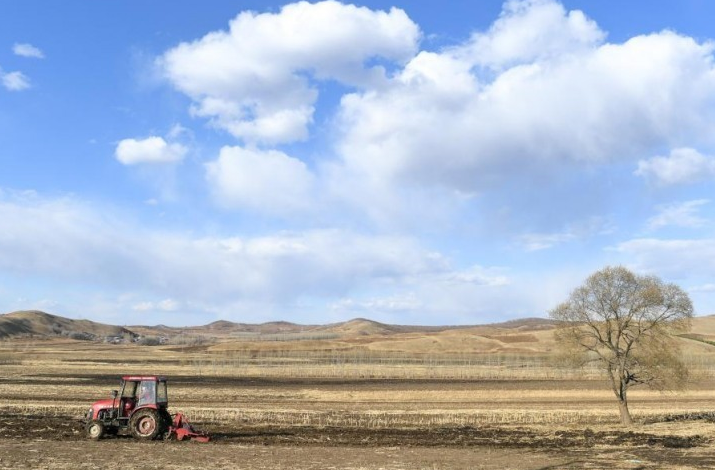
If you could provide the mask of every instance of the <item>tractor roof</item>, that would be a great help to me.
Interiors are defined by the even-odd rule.
[[[125,381],[166,381],[166,377],[156,376],[124,376],[121,378]]]

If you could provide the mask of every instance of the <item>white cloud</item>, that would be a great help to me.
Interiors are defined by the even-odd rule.
[[[659,186],[668,186],[682,184],[689,184],[708,179],[715,179],[715,158],[704,155],[692,148],[678,148],[671,151],[670,156],[658,156],[645,160],[640,160],[635,174],[643,177]]]
[[[353,290],[381,283],[393,283],[403,279],[447,270],[449,265],[443,257],[425,249],[412,238],[400,236],[370,236],[344,230],[314,230],[248,237],[205,237],[143,229],[110,216],[111,211],[92,209],[71,199],[47,200],[32,194],[10,194],[0,198],[0,271],[18,276],[38,276],[89,288],[142,292],[180,302],[188,301],[219,304],[240,300],[264,305],[294,301],[302,297],[340,298]]]
[[[514,280],[507,276],[503,268],[475,266],[459,270],[448,269],[442,272],[421,273],[417,276],[407,276],[394,283],[389,284],[390,290],[380,295],[358,295],[342,298],[330,304],[329,309],[343,317],[364,316],[381,319],[381,321],[409,323],[446,324],[457,321],[463,323],[479,323],[479,317],[494,315],[497,311],[499,315],[512,315],[522,308],[528,295],[524,294],[524,286],[512,284]]]
[[[341,138],[338,148],[348,173],[359,174],[367,182],[385,181],[388,186],[403,183],[447,187],[466,192],[479,192],[518,177],[535,179],[542,175],[563,171],[566,165],[594,166],[632,160],[664,145],[712,140],[715,93],[715,72],[712,43],[699,44],[691,38],[667,32],[635,37],[621,44],[600,43],[603,33],[579,12],[566,12],[556,2],[544,1],[510,2],[494,28],[462,45],[438,53],[421,51],[386,87],[344,95],[340,112]],[[484,73],[482,66],[492,66],[497,69]],[[543,38],[544,44],[532,39]]]
[[[573,277],[541,271],[532,276],[515,275],[506,268],[478,266],[456,268],[441,254],[428,250],[412,237],[362,234],[346,230],[311,230],[248,236],[205,236],[138,227],[134,223],[113,217],[111,208],[92,208],[72,199],[45,199],[32,193],[7,192],[0,196],[0,273],[15,279],[46,279],[56,292],[43,292],[41,296],[60,301],[65,311],[94,311],[106,317],[123,318],[128,311],[133,322],[146,322],[146,314],[151,314],[152,322],[195,324],[198,317],[259,321],[290,318],[324,323],[326,310],[342,319],[367,311],[371,318],[398,323],[465,324],[543,314],[566,294]],[[18,291],[13,295],[38,296],[33,292]]]
[[[487,268],[476,265],[464,270],[448,273],[441,277],[443,282],[459,284],[471,284],[477,286],[491,286],[489,287],[505,286],[510,284],[509,278],[503,274],[501,269],[495,268]]]
[[[172,312],[177,311],[181,307],[181,303],[175,300],[171,299],[165,299],[158,302],[144,301],[133,305],[132,308],[134,311],[145,312],[157,311],[168,312]]]
[[[0,69],[0,78],[2,81],[3,85],[7,90],[14,91],[20,91],[31,88],[29,78],[19,71],[4,73]]]
[[[699,276],[710,277],[715,276],[715,239],[668,239],[643,238],[626,241],[616,246],[614,250],[627,256],[638,269],[675,278],[695,278]]]
[[[45,57],[43,52],[38,48],[30,44],[26,43],[15,43],[13,47],[13,53],[19,56],[30,58],[37,58],[41,59]]]
[[[517,243],[523,247],[526,251],[537,251],[551,248],[565,243],[598,235],[605,235],[613,233],[615,229],[610,220],[599,217],[593,217],[586,220],[570,224],[563,230],[559,232],[545,233],[527,233],[517,237]]]
[[[344,298],[330,305],[329,308],[333,311],[341,313],[349,311],[351,315],[358,314],[394,313],[402,313],[419,311],[425,307],[421,300],[413,293],[408,293],[404,295],[400,294],[384,297],[377,297],[364,299]]]
[[[118,161],[125,165],[133,165],[145,163],[171,163],[181,161],[189,149],[178,143],[168,143],[161,137],[152,136],[144,139],[139,140],[130,138],[120,141],[115,150],[115,155]]]
[[[558,245],[574,240],[575,236],[572,232],[566,231],[568,232],[552,233],[530,233],[522,235],[518,239],[519,244],[527,251],[538,251],[551,248]]]
[[[620,244],[614,248],[634,270],[649,273],[680,285],[690,293],[698,314],[715,314],[715,303],[712,293],[715,288],[712,281],[715,276],[715,239],[711,238],[693,239],[669,239],[643,238],[630,240]]]
[[[709,203],[709,200],[702,199],[678,203],[670,204],[658,207],[659,213],[648,220],[647,225],[650,230],[655,230],[660,228],[672,226],[697,228],[706,224],[707,220],[697,215],[701,206]]]
[[[693,287],[687,290],[691,291],[689,292],[704,293],[711,293],[715,292],[715,284],[711,283],[706,284]]]
[[[136,311],[142,312],[151,311],[155,309],[154,302],[145,301],[136,304],[132,306],[132,309]]]
[[[207,164],[207,179],[216,200],[225,207],[242,208],[274,214],[283,215],[304,211],[311,206],[314,181],[314,176],[302,161],[275,150],[265,151],[235,147],[223,147],[217,160]]]
[[[333,2],[291,4],[274,13],[240,13],[225,31],[215,31],[194,42],[183,43],[167,51],[157,62],[170,84],[193,99],[192,114],[205,117],[245,142],[240,147],[255,150],[257,146],[306,140],[318,101],[321,80],[331,80],[355,87],[342,96],[336,118],[329,119],[333,154],[316,162],[314,175],[326,198],[360,212],[384,225],[435,219],[464,207],[464,195],[476,198],[511,183],[517,186],[539,182],[544,193],[553,196],[570,184],[552,184],[559,176],[638,160],[661,149],[693,144],[707,149],[715,134],[715,89],[714,44],[667,31],[634,37],[622,43],[606,43],[606,35],[593,20],[552,0],[510,0],[493,26],[450,48],[416,53],[421,31],[400,9],[381,12]],[[215,196],[227,206],[261,208],[252,196],[223,190],[231,185],[216,185]],[[523,241],[536,250],[568,241],[568,235],[539,230]],[[586,199],[593,191],[583,190],[572,197]],[[267,201],[266,207],[286,205]],[[388,65],[387,71],[373,63]]]
[[[286,5],[277,13],[262,13],[243,12],[230,22],[229,31],[215,31],[192,43],[183,43],[165,53],[158,62],[165,75],[174,86],[194,100],[193,114],[211,119],[215,125],[248,142],[282,143],[303,140],[307,137],[318,92],[311,84],[310,77],[319,80],[333,79],[349,85],[362,86],[379,83],[385,80],[385,70],[379,66],[367,66],[366,61],[376,58],[400,62],[407,60],[414,54],[420,34],[417,27],[402,10],[394,8],[387,12],[371,10],[330,0],[317,3],[302,2]]]
[[[191,130],[185,127],[178,123],[175,123],[171,128],[167,134],[167,138],[172,139],[178,139],[184,136],[193,137],[193,134]]]
[[[587,52],[591,47],[603,41],[605,35],[595,23],[578,10],[567,12],[561,4],[546,0],[529,0],[523,1],[509,0],[504,4],[501,16],[491,27],[487,33],[475,33],[466,48],[460,52],[466,55],[472,63],[497,69],[502,69],[516,64],[561,57],[567,54]]]
[[[161,301],[158,304],[159,309],[160,309],[164,311],[176,311],[179,307],[180,309],[180,303],[175,300],[171,299],[165,299]]]

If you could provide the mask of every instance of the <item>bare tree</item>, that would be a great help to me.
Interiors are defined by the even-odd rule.
[[[557,342],[569,359],[583,364],[594,361],[599,363],[610,380],[613,391],[618,401],[622,424],[631,425],[632,421],[628,407],[628,391],[631,386],[642,384],[661,390],[678,388],[684,385],[687,378],[687,369],[680,359],[680,351],[671,333],[689,330],[693,311],[692,303],[687,293],[674,284],[666,284],[657,277],[636,275],[623,267],[607,267],[590,275],[581,287],[576,288],[567,300],[550,312],[551,318],[563,322],[562,327],[556,331]]]

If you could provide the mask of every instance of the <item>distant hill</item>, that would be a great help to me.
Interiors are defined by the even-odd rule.
[[[72,337],[78,339],[94,339],[103,337],[122,336],[132,337],[141,336],[150,336],[173,337],[182,335],[197,336],[219,340],[227,340],[237,338],[244,340],[254,338],[259,339],[274,335],[299,338],[303,335],[314,338],[322,337],[341,338],[400,335],[409,334],[431,334],[458,330],[485,329],[474,333],[494,333],[493,329],[531,330],[553,329],[553,321],[538,318],[518,320],[498,324],[478,326],[441,326],[391,325],[363,318],[356,318],[348,321],[323,325],[302,325],[284,321],[277,321],[258,324],[239,323],[223,320],[216,321],[206,325],[182,327],[138,325],[125,327],[110,325],[84,320],[75,320],[34,310],[32,311],[21,311],[0,315],[0,338],[25,337]]]
[[[348,321],[323,325],[302,325],[284,321],[276,321],[257,324],[239,323],[223,320],[216,321],[206,325],[182,327],[138,325],[125,327],[110,325],[84,320],[75,320],[35,310],[8,313],[0,316],[0,338],[6,338],[22,336],[74,336],[78,338],[83,334],[86,339],[111,336],[159,336],[170,337],[182,335],[192,335],[218,339],[225,339],[239,337],[244,338],[253,336],[314,334],[331,335],[337,337],[383,336],[411,333],[437,333],[454,330],[483,329],[488,333],[495,329],[524,330],[532,331],[552,329],[556,323],[548,319],[536,318],[519,319],[501,323],[477,326],[443,326],[391,325],[363,318],[356,318]]]
[[[415,354],[438,353],[478,353],[543,354],[555,350],[555,340],[552,332],[557,326],[557,322],[542,318],[528,318],[484,325],[448,326],[391,325],[363,318],[323,325],[302,325],[281,321],[254,324],[238,323],[221,320],[201,326],[183,327],[170,327],[165,325],[120,327],[84,320],[75,320],[38,311],[21,311],[0,315],[0,340],[25,337],[64,338],[91,340],[104,340],[120,337],[128,339],[147,338],[163,338],[156,344],[187,344],[193,341],[213,351],[245,350],[249,351],[322,350],[359,350],[367,352],[387,352]],[[715,344],[715,316],[695,317],[691,332],[678,336],[686,351],[696,354],[711,351]]]
[[[192,327],[191,330],[201,330],[223,332],[240,332],[270,334],[281,333],[300,332],[313,327],[282,321],[270,322],[259,324],[254,324],[236,323],[224,320],[220,320],[203,326]]]
[[[40,311],[30,310],[32,311],[19,311],[0,315],[0,339],[16,337],[66,337],[89,340],[110,337],[136,337],[135,333],[125,328],[86,320],[76,320],[50,314]]]
[[[340,335],[354,335],[358,336],[373,335],[388,335],[404,333],[435,333],[450,330],[471,328],[471,326],[431,326],[409,325],[397,325],[387,324],[363,318],[356,318],[348,321],[326,325],[316,328],[321,331],[336,333]]]
[[[464,326],[430,326],[390,325],[363,318],[357,318],[348,321],[323,325],[304,325],[283,321],[277,321],[258,324],[238,323],[222,320],[217,321],[201,326],[182,327],[152,326],[128,326],[133,331],[145,335],[164,335],[171,336],[180,334],[206,336],[222,338],[227,337],[259,335],[304,334],[302,333],[329,334],[344,336],[386,335],[401,333],[418,332],[438,332],[458,328],[468,328]]]
[[[300,333],[313,330],[318,327],[310,325],[301,325],[283,321],[279,321],[256,324],[237,323],[224,320],[220,320],[201,326],[175,327],[171,327],[163,325],[153,326],[139,325],[127,327],[132,331],[147,336],[155,335],[168,337],[180,335],[187,335],[220,338],[249,335],[264,335],[281,334]]]
[[[504,322],[485,325],[487,326],[495,328],[516,329],[534,331],[532,330],[549,330],[554,328],[560,323],[554,320],[543,318],[526,318],[522,319],[517,319]]]
[[[381,323],[375,321],[359,318],[357,318],[349,321],[327,325],[320,328],[320,330],[329,333],[334,333],[343,336],[383,335],[396,333],[398,331],[398,327]]]

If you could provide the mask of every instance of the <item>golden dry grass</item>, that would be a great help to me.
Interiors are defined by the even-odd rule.
[[[699,341],[681,339],[686,360],[694,374],[687,390],[666,394],[638,388],[631,393],[631,409],[637,423],[649,422],[634,432],[652,436],[697,438],[701,444],[693,449],[680,450],[640,444],[601,445],[598,441],[587,449],[558,448],[563,435],[631,433],[618,424],[618,410],[611,391],[596,369],[576,370],[559,367],[550,354],[554,346],[552,331],[508,331],[482,327],[468,330],[334,338],[322,340],[251,341],[234,339],[199,347],[118,345],[71,341],[66,339],[38,340],[22,339],[0,342],[0,415],[21,423],[28,417],[57,416],[58,423],[82,416],[92,401],[107,397],[123,374],[158,374],[170,377],[170,411],[183,411],[191,422],[208,431],[233,433],[237,442],[216,446],[166,446],[169,463],[182,448],[195,457],[194,467],[205,468],[212,456],[239,455],[244,465],[247,439],[259,443],[262,435],[281,429],[272,442],[281,442],[281,434],[296,436],[290,448],[303,449],[300,439],[306,429],[319,429],[328,439],[336,429],[369,437],[396,430],[407,433],[435,429],[502,429],[509,434],[535,436],[549,456],[562,458],[563,468],[573,468],[571,455],[590,455],[587,468],[713,468],[700,463],[715,461],[708,456],[715,425],[707,420],[664,422],[664,416],[710,413],[715,409],[715,347]],[[54,460],[63,448],[74,445],[63,440],[43,461],[20,459],[36,468],[78,468],[75,454]],[[485,441],[490,453],[499,451],[511,457],[492,468],[533,468],[536,464],[510,447],[499,450],[497,441]],[[97,453],[114,456],[124,445],[142,453],[148,446],[127,439],[97,443]],[[368,468],[453,468],[448,466],[404,467],[405,456],[400,453],[398,466],[390,467],[381,463]],[[15,449],[2,455],[2,465],[14,467]],[[687,457],[696,463],[660,465],[666,452],[673,463]],[[250,468],[275,468],[275,462],[264,456],[257,460],[267,464]],[[471,468],[476,447],[465,447],[470,453],[463,468]],[[347,447],[334,448],[340,456],[363,441],[355,440]],[[306,447],[310,456],[324,453],[331,448]],[[463,447],[438,448],[439,458]],[[295,458],[283,468],[305,468]],[[282,447],[259,444],[256,449],[270,449],[272,454]],[[76,455],[86,455],[88,443],[82,442]],[[432,448],[404,447],[410,454]],[[372,446],[367,453],[372,455],[385,449]],[[54,443],[44,440],[36,445],[50,448]],[[330,468],[331,462],[306,468]],[[109,468],[104,460],[97,467]],[[173,468],[163,461],[160,468]],[[641,464],[649,457],[651,466]],[[338,468],[352,468],[342,463]]]
[[[0,411],[80,416],[93,400],[106,397],[113,384],[122,374],[157,374],[184,379],[170,383],[171,408],[203,421],[255,426],[276,423],[286,426],[403,427],[416,426],[476,426],[484,424],[523,425],[616,425],[619,418],[611,390],[595,370],[574,370],[558,368],[547,354],[459,354],[447,353],[415,354],[408,350],[307,350],[290,347],[294,341],[272,350],[158,347],[112,345],[64,340],[40,341],[17,341],[0,342]],[[711,412],[715,403],[715,355],[690,353],[686,357],[697,377],[686,391],[668,394],[637,388],[631,394],[631,410],[638,421],[667,414]],[[256,385],[245,378],[262,379]]]

